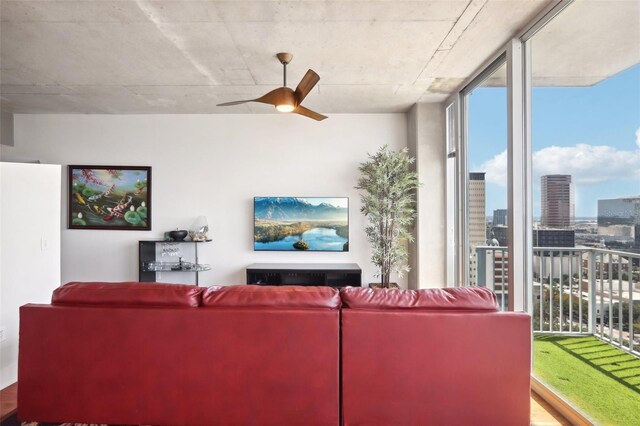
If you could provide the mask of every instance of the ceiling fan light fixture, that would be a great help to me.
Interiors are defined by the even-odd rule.
[[[280,112],[289,113],[287,112],[292,112],[295,108],[295,106],[290,104],[279,104],[281,105],[276,105],[276,109]]]

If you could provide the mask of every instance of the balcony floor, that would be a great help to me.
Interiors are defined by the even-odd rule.
[[[635,424],[640,416],[640,359],[616,348],[592,336],[577,337],[558,335],[535,335],[534,340],[534,373],[539,379],[568,400],[573,405],[599,424],[615,424],[620,425]]]
[[[531,413],[530,418],[531,422],[531,426],[571,426],[571,423],[545,401],[535,393],[532,390],[531,397]]]

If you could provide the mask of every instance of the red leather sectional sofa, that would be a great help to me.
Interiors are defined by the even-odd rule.
[[[494,295],[486,289],[474,288],[410,291],[377,291],[360,288],[344,288],[341,293],[327,287],[286,286],[282,287],[242,286],[199,288],[194,286],[151,283],[70,283],[55,290],[51,305],[27,305],[20,308],[18,415],[22,421],[163,425],[521,425],[529,424],[530,320],[527,314],[499,313]]]

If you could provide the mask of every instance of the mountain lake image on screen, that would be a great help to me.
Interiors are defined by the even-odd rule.
[[[348,251],[349,223],[348,197],[254,197],[254,251]]]

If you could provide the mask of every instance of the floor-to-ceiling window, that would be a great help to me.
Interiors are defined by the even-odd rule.
[[[534,374],[598,422],[623,424],[640,414],[640,374],[636,371],[640,364],[620,353],[615,347],[638,352],[640,348],[640,122],[640,7],[638,2],[612,1],[575,1],[551,20],[525,42],[530,70],[530,123],[532,178],[532,281],[534,346]],[[606,374],[576,386],[588,365]],[[617,410],[615,403],[626,398],[636,407]],[[577,368],[557,369],[560,355]],[[606,376],[618,392],[606,385]]]
[[[506,57],[502,56],[463,92],[467,120],[465,133],[466,151],[466,224],[465,243],[467,260],[466,281],[468,285],[486,286],[496,291],[499,300],[504,310],[507,302],[507,272],[508,268],[507,233],[507,195],[506,188],[507,180],[506,169],[507,125]]]
[[[460,101],[459,125],[462,140],[452,176],[463,182],[457,185],[457,230],[460,249],[457,259],[461,285],[484,285],[495,289],[502,301],[501,289],[517,290],[526,297],[504,308],[517,309],[524,306],[532,314],[534,337],[534,375],[597,422],[607,424],[632,424],[640,415],[640,202],[640,1],[613,0],[609,1],[580,0],[558,2],[525,27],[520,37],[505,45],[506,57],[478,72],[458,94]]]

